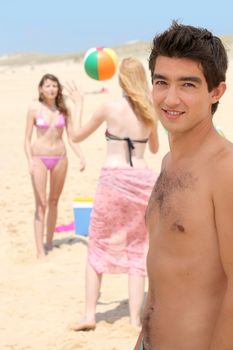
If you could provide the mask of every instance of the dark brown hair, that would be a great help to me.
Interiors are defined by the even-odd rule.
[[[192,26],[179,24],[177,21],[173,21],[171,26],[167,30],[160,34],[155,36],[153,40],[153,44],[149,60],[149,67],[151,72],[152,80],[153,78],[155,63],[158,56],[162,56],[182,58],[187,58],[200,63],[207,83],[209,92],[218,86],[220,82],[226,80],[226,74],[228,63],[227,53],[221,40],[206,29],[194,27]],[[212,104],[212,115],[217,110],[218,102]]]
[[[68,110],[66,106],[62,92],[62,86],[57,77],[51,74],[45,74],[41,79],[38,86],[41,87],[42,87],[46,80],[50,80],[57,83],[58,88],[58,92],[55,101],[56,106],[60,112],[64,114],[66,116],[68,116]],[[44,102],[42,94],[39,94],[39,100],[40,102]]]

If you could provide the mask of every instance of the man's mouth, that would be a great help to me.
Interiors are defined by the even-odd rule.
[[[178,111],[166,109],[163,108],[162,110],[164,113],[166,117],[166,118],[171,119],[176,119],[181,117],[184,113],[185,112],[179,111]]]

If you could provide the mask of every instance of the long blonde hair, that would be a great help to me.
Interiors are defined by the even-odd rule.
[[[147,79],[145,70],[143,65],[137,58],[129,57],[122,60],[119,71],[119,83],[124,93],[128,99],[135,113],[139,119],[149,127],[153,127],[157,124],[157,120],[153,106],[151,100],[149,96],[149,87]]]

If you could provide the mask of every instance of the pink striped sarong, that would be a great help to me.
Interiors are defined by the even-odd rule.
[[[148,249],[148,235],[145,223],[145,213],[148,201],[157,177],[153,171],[147,168],[122,168],[119,167],[115,168],[102,168],[101,173],[97,187],[95,199],[92,211],[89,229],[88,260],[97,273],[125,273],[144,276],[146,275],[146,257]]]

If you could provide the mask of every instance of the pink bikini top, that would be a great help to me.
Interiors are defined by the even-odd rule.
[[[64,128],[65,126],[65,119],[63,114],[61,113],[58,120],[54,125],[48,124],[45,120],[43,116],[42,111],[40,111],[40,112],[36,119],[36,127],[42,129],[48,129],[50,127],[60,128]]]

